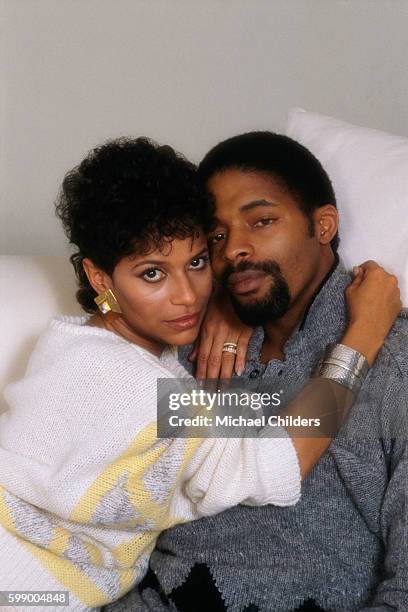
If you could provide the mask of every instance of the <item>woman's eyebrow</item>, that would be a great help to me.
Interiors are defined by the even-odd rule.
[[[263,207],[277,207],[278,205],[279,204],[266,200],[263,199],[259,200],[255,200],[245,204],[240,207],[238,210],[242,212],[254,209],[254,208]]]
[[[208,252],[208,247],[204,247],[201,251],[196,254],[192,256],[192,259],[198,257],[203,254]]]
[[[142,265],[148,264],[155,265],[159,265],[163,264],[165,260],[143,260],[132,266],[132,269],[134,269]]]
[[[132,270],[142,265],[150,264],[151,265],[160,265],[165,264],[167,260],[165,256],[164,255],[163,259],[158,260],[150,259],[143,260],[137,263],[133,266],[132,265]],[[204,247],[200,252],[196,254],[191,256],[191,259],[198,257],[204,253],[208,252],[208,248]]]

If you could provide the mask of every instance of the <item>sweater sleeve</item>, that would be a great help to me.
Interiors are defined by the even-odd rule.
[[[280,506],[287,506],[295,504],[300,496],[301,480],[299,464],[294,446],[285,431],[281,430],[275,438],[208,439],[199,447],[186,470],[185,479],[185,494],[195,506],[196,517],[214,514],[241,503],[248,505],[259,505],[274,504]]]
[[[383,525],[383,541],[385,549],[385,554],[381,581],[377,584],[374,596],[370,604],[358,609],[362,612],[379,612],[404,611],[408,610],[408,484],[407,480],[408,468],[408,447],[405,442],[405,449],[394,471],[386,492],[383,503],[382,517]]]
[[[392,407],[388,407],[390,414],[395,416],[399,414],[399,438],[388,438],[388,443],[392,446],[390,469],[390,477],[382,502],[380,519],[382,540],[385,552],[381,574],[381,578],[376,586],[374,595],[370,604],[358,609],[362,612],[379,612],[404,611],[408,610],[408,444],[406,437],[408,422],[407,399],[408,395],[406,378],[399,392],[392,395]]]
[[[86,496],[90,505],[84,517],[84,521],[90,521],[102,490],[131,488],[135,495],[147,485],[147,497],[162,499],[171,495],[184,499],[184,511],[178,518],[186,521],[207,514],[213,514],[238,503],[290,505],[297,501],[300,491],[300,472],[295,450],[290,439],[283,430],[275,438],[187,439],[161,440],[156,438],[157,401],[156,396],[156,378],[170,376],[170,371],[126,345],[112,346],[108,343],[88,340],[81,342],[79,337],[75,345],[65,346],[62,362],[56,359],[45,368],[33,368],[30,376],[9,388],[6,395],[11,409],[1,417],[0,440],[1,485],[13,494],[31,504],[68,520],[79,515],[73,509],[84,506]],[[143,502],[132,496],[133,501],[139,506]],[[64,485],[68,482],[74,483],[69,488]]]
[[[103,342],[78,339],[75,346],[66,347],[61,364],[57,359],[45,368],[33,369],[30,376],[8,389],[7,396],[12,409],[0,417],[0,462],[2,466],[0,485],[26,502],[68,520],[75,516],[78,521],[78,506],[84,507],[86,497],[90,506],[84,516],[84,522],[91,520],[101,491],[132,488],[132,500],[138,506],[145,503],[141,491],[148,486],[147,497],[162,499],[172,496],[179,520],[191,520],[207,514],[214,514],[239,503],[289,505],[296,503],[300,494],[300,471],[295,449],[285,430],[281,429],[273,438],[186,439],[162,440],[156,438],[157,401],[156,396],[156,378],[171,376],[171,372],[147,356],[140,355],[127,345],[112,346]],[[69,487],[64,486],[66,482],[76,483]]]

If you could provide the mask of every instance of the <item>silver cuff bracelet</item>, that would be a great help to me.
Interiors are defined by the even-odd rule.
[[[316,371],[314,376],[333,380],[346,387],[355,394],[357,394],[367,374],[369,368],[367,360],[361,353],[342,344],[337,344],[328,348],[325,356]]]

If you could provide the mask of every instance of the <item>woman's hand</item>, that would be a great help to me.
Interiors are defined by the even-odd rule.
[[[254,329],[243,324],[235,313],[228,297],[224,292],[219,291],[214,294],[210,300],[206,314],[202,324],[199,337],[196,341],[194,349],[189,358],[192,361],[197,360],[196,379],[210,378],[230,379],[234,370],[239,376],[245,368],[247,348]],[[225,342],[237,343],[237,354],[222,351]]]
[[[369,364],[371,366],[402,307],[397,278],[387,272],[373,261],[367,261],[354,269],[355,276],[352,282],[346,289],[346,296],[349,318],[349,325],[342,339],[342,343],[360,352],[366,357]]]

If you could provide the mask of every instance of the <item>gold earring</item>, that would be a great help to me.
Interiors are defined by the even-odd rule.
[[[94,298],[94,300],[102,314],[106,314],[110,311],[118,313],[122,312],[115,296],[113,292],[109,289]]]

